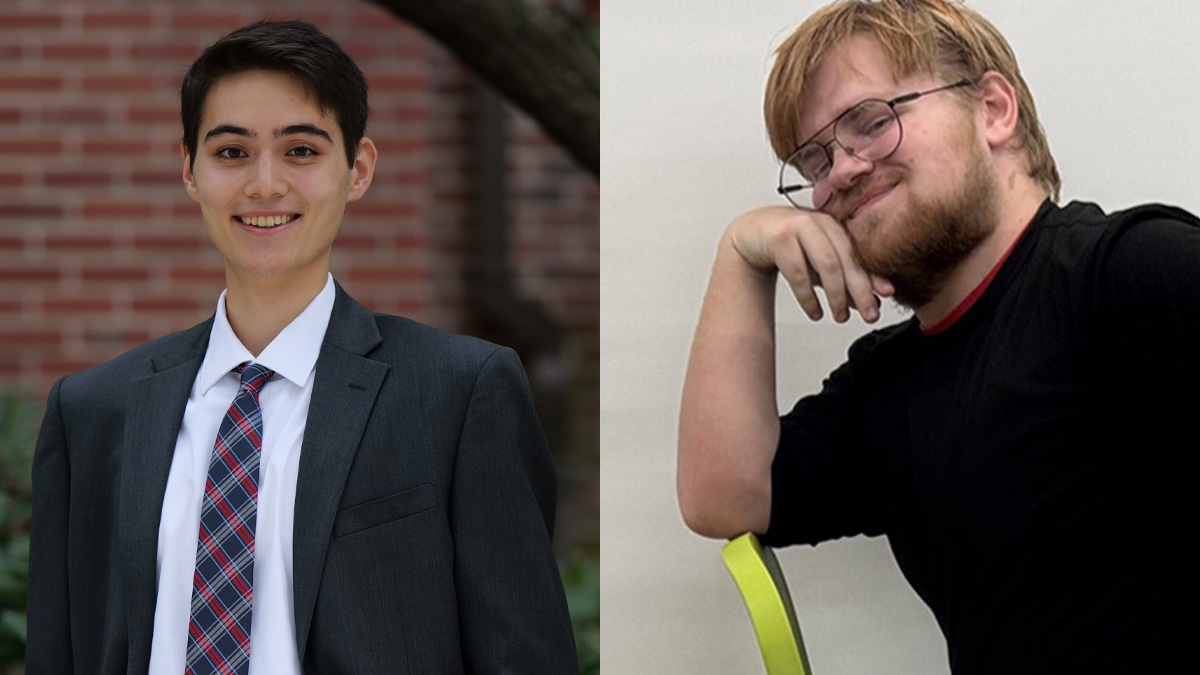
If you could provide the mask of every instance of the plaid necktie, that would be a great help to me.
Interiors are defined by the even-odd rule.
[[[257,364],[242,364],[233,370],[241,374],[241,386],[220,426],[211,461],[202,504],[193,587],[185,674],[192,675],[212,673],[245,675],[248,671],[251,623],[254,547],[260,455],[262,443],[262,419],[258,393],[274,372]]]

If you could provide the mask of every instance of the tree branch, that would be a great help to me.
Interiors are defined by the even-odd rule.
[[[535,119],[547,134],[568,151],[580,165],[599,178],[599,56],[586,40],[546,7],[527,0],[371,0],[415,25],[440,42],[503,95]]]

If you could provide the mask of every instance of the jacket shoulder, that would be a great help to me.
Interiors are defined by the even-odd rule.
[[[474,337],[449,332],[403,317],[375,313],[375,321],[383,341],[370,356],[389,363],[422,363],[442,369],[453,367],[476,373],[492,357],[509,357],[516,359],[515,352],[509,348]]]
[[[60,396],[70,399],[95,393],[110,393],[133,380],[191,359],[203,356],[211,328],[212,319],[186,330],[161,337],[139,346],[112,359],[61,378],[59,382]]]

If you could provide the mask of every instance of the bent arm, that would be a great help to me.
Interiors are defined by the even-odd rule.
[[[680,413],[677,487],[684,520],[691,529],[708,537],[729,538],[748,531],[765,532],[771,523],[771,468],[780,436],[775,386],[774,289],[777,274],[783,277],[803,311],[814,321],[825,316],[815,290],[823,288],[831,317],[839,323],[848,320],[853,308],[869,323],[879,319],[879,301],[875,294],[888,295],[893,291],[888,281],[870,276],[856,262],[846,230],[828,215],[782,207],[767,207],[748,212],[733,221],[722,237],[699,321],[688,366]]]
[[[462,430],[455,464],[450,509],[455,555],[454,567],[464,662],[469,673],[574,673],[579,671],[567,604],[551,546],[556,504],[556,474],[535,412],[525,375],[513,350],[501,348],[491,354],[478,375]]]
[[[33,506],[30,536],[30,555],[27,605],[28,609],[26,670],[30,675],[68,673],[73,672],[71,641],[69,593],[67,575],[67,544],[70,482],[69,461],[59,399],[61,379],[51,389],[36,447],[32,472]]]
[[[770,469],[779,437],[779,422],[775,393],[774,271],[766,272],[748,266],[734,249],[728,234],[721,241],[692,347],[683,390],[679,426],[677,488],[682,513],[687,527],[704,536],[729,538],[747,531],[764,532],[768,526],[770,510]]]

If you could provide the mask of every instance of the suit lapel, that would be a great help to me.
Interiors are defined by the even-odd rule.
[[[349,297],[338,284],[334,306],[318,360],[302,446],[297,483],[293,531],[293,594],[298,649],[302,662],[333,526],[345,482],[379,390],[389,367],[385,363],[363,357],[382,341],[372,313]]]
[[[118,534],[122,564],[122,578],[128,613],[131,663],[145,663],[149,660],[156,596],[157,541],[163,498],[171,462],[189,393],[204,355],[212,325],[212,319],[185,332],[168,338],[151,353],[150,374],[130,381],[126,407],[119,507]]]

